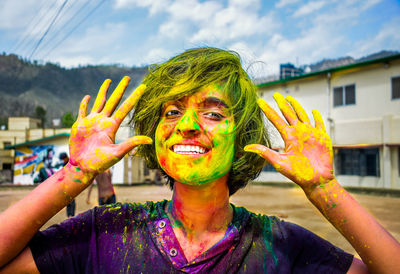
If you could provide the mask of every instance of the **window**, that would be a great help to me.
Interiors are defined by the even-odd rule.
[[[396,76],[398,77],[392,77],[391,80],[392,95],[392,99],[399,99],[400,97],[400,76]]]
[[[12,168],[12,164],[8,163],[3,163],[2,168],[4,170],[11,170]]]
[[[355,83],[350,85],[335,87],[333,89],[333,100],[334,106],[351,105],[355,104],[356,100],[355,95]]]
[[[369,176],[373,176],[380,177],[379,158],[379,148],[373,148],[371,149],[340,149],[335,153],[336,173],[339,175],[346,175]]]
[[[3,144],[3,148],[8,147],[6,146],[11,146],[12,145],[11,142],[8,141],[4,141]]]

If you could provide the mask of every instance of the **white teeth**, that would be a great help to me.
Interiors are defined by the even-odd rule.
[[[198,146],[186,145],[175,145],[173,146],[173,150],[175,153],[186,154],[201,154],[205,153],[206,149],[202,147]]]

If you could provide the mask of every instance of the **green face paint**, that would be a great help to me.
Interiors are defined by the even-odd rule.
[[[231,168],[234,157],[234,144],[235,136],[234,131],[235,127],[233,117],[230,113],[228,107],[228,101],[221,87],[214,85],[210,85],[200,89],[197,93],[179,100],[166,103],[163,109],[162,117],[156,131],[155,139],[156,153],[160,165],[166,173],[177,181],[182,183],[196,185],[203,184],[214,181],[227,173]]]

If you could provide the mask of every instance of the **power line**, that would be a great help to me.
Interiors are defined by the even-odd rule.
[[[28,33],[31,31],[26,30],[25,33],[25,35],[21,36],[15,44],[10,48],[10,52],[12,52],[14,49],[15,48],[17,49],[25,40],[28,36]],[[35,13],[33,17],[30,20],[28,24],[27,24],[30,29],[32,26],[33,21],[37,18],[38,14],[39,13]],[[38,10],[39,11],[43,8],[46,3],[46,1],[44,1],[41,6]]]
[[[40,17],[34,16],[31,21],[28,25],[30,25],[29,26],[23,37],[23,39],[20,39],[18,44],[17,45],[13,45],[15,46],[15,50],[14,51],[17,52],[19,48],[23,45],[27,38],[29,38],[29,33],[33,31],[39,24],[39,23],[43,22],[44,17],[48,14],[49,11],[53,8],[57,1],[58,0],[55,0]],[[49,2],[45,1],[44,0],[44,5],[41,6],[38,11],[39,11]],[[31,24],[34,20],[33,21],[34,18],[38,18],[37,22],[35,24]],[[31,43],[29,42],[27,42],[21,51],[28,45]],[[33,36],[32,38],[31,36],[29,41],[30,41],[34,40]],[[39,15],[40,14],[39,12],[35,15]],[[10,52],[14,50],[12,50],[11,48]]]
[[[47,29],[38,42],[32,52],[28,59],[32,59],[31,58],[43,40],[44,38],[47,34],[53,25],[55,21],[68,1],[69,0],[65,0],[55,16]]]
[[[46,42],[41,48],[41,52],[43,52],[45,48],[49,46],[54,41],[57,36],[59,36],[60,32],[66,28],[66,26],[75,21],[73,20],[84,11],[90,2],[90,0],[86,1],[84,4],[77,8],[77,12],[76,12],[71,16],[65,22],[62,26],[58,28],[60,30],[56,32],[56,33],[52,38],[47,40],[47,44]],[[73,5],[79,1],[77,1],[69,7],[72,9]],[[45,55],[40,56],[43,58],[43,56],[47,56]]]
[[[43,56],[49,56],[49,54],[63,42],[76,30],[79,26],[95,12],[106,0],[103,0],[88,13],[76,26],[72,29],[52,48]]]

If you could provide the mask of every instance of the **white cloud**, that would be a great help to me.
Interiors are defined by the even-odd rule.
[[[235,5],[231,5],[227,7],[219,10],[208,20],[198,25],[198,31],[193,34],[190,40],[193,43],[205,42],[218,43],[230,41],[237,39],[249,37],[253,35],[264,35],[266,36],[275,29],[278,25],[272,12],[260,17],[257,10],[253,7],[241,8]]]
[[[125,61],[118,55],[120,52],[120,45],[118,42],[123,40],[124,36],[128,30],[127,26],[123,23],[107,23],[103,26],[93,26],[89,28],[79,37],[75,37],[75,39],[68,40],[50,56],[54,60],[61,63],[66,66],[75,66],[80,64],[120,63],[118,62]]]
[[[311,1],[304,5],[299,8],[293,15],[295,18],[303,16],[308,15],[317,11],[324,7],[326,3],[325,1]]]
[[[400,34],[399,30],[400,26],[400,16],[395,18],[389,22],[383,25],[379,31],[376,35],[370,36],[367,39],[357,42],[354,48],[350,53],[353,56],[357,57],[361,57],[372,53],[377,52],[383,49],[390,50],[399,50],[400,40]]]
[[[229,6],[235,6],[239,8],[246,8],[250,7],[252,8],[259,9],[260,7],[260,0],[229,0]]]
[[[222,8],[220,4],[214,1],[200,2],[197,0],[176,0],[166,9],[170,16],[169,20],[187,20],[200,23],[211,18],[216,12]]]
[[[26,26],[29,20],[35,15],[29,12],[32,10],[37,10],[37,3],[35,3],[35,0],[18,1],[12,0],[4,0],[0,9],[0,29],[18,29]],[[41,14],[35,14],[36,16]],[[40,9],[38,12],[40,13]],[[26,15],[29,14],[29,16]]]
[[[161,25],[159,29],[159,34],[160,34],[165,37],[171,38],[178,37],[184,33],[184,23],[179,21],[170,21]]]
[[[149,9],[150,16],[164,11],[170,5],[172,1],[168,0],[115,0],[115,5],[113,6],[117,9],[127,9],[136,7],[147,8]]]
[[[368,0],[361,2],[361,10],[364,11],[371,8],[376,5],[380,3],[381,2],[383,1],[381,0]]]
[[[300,1],[301,0],[280,0],[279,2],[275,4],[275,7],[278,8],[282,8],[286,6],[294,4]]]
[[[171,52],[163,48],[153,48],[155,49],[151,49],[147,55],[143,58],[143,62],[149,64],[159,63],[160,62],[165,61],[166,57],[170,55],[171,53]]]

